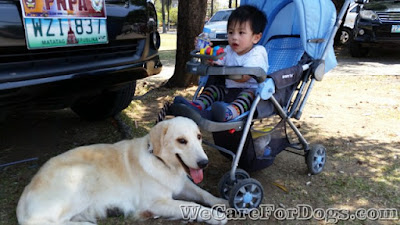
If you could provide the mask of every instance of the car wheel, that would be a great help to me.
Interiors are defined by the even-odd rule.
[[[364,57],[368,55],[369,49],[365,47],[362,47],[360,43],[353,41],[351,41],[349,45],[350,55],[353,57]]]
[[[352,30],[348,28],[343,28],[341,31],[340,40],[339,38],[340,44],[344,45],[348,45],[352,39]]]
[[[119,113],[129,105],[133,98],[136,86],[136,81],[130,83],[123,88],[116,91],[105,91],[99,95],[79,98],[71,107],[72,110],[83,119],[90,121],[102,120],[113,116]]]

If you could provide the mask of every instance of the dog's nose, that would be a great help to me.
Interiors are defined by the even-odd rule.
[[[200,169],[201,168],[205,168],[208,164],[209,161],[206,159],[204,160],[198,161],[197,163]]]

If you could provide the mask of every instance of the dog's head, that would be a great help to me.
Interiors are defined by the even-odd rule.
[[[166,165],[172,169],[184,169],[192,178],[198,184],[203,178],[203,174],[202,170],[208,163],[208,159],[202,147],[202,136],[196,123],[188,118],[181,117],[177,117],[159,123],[150,130],[150,140],[153,147],[153,154],[162,160]]]

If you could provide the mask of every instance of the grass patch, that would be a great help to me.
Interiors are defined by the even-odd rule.
[[[163,65],[166,66],[175,66],[176,50],[160,50],[159,53],[160,58]]]
[[[176,34],[160,34],[161,39],[161,43],[159,51],[159,55],[162,63],[164,66],[174,66],[175,64],[176,49],[176,45],[177,39]]]
[[[159,49],[160,51],[167,50],[176,50],[176,46],[177,38],[176,34],[160,34],[161,42],[160,49]]]

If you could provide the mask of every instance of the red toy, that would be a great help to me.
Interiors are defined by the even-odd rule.
[[[220,47],[221,46],[216,46],[212,48],[213,47],[208,46],[207,47],[200,49],[200,54],[205,55],[211,55],[216,56],[221,54],[224,53],[224,48]]]

